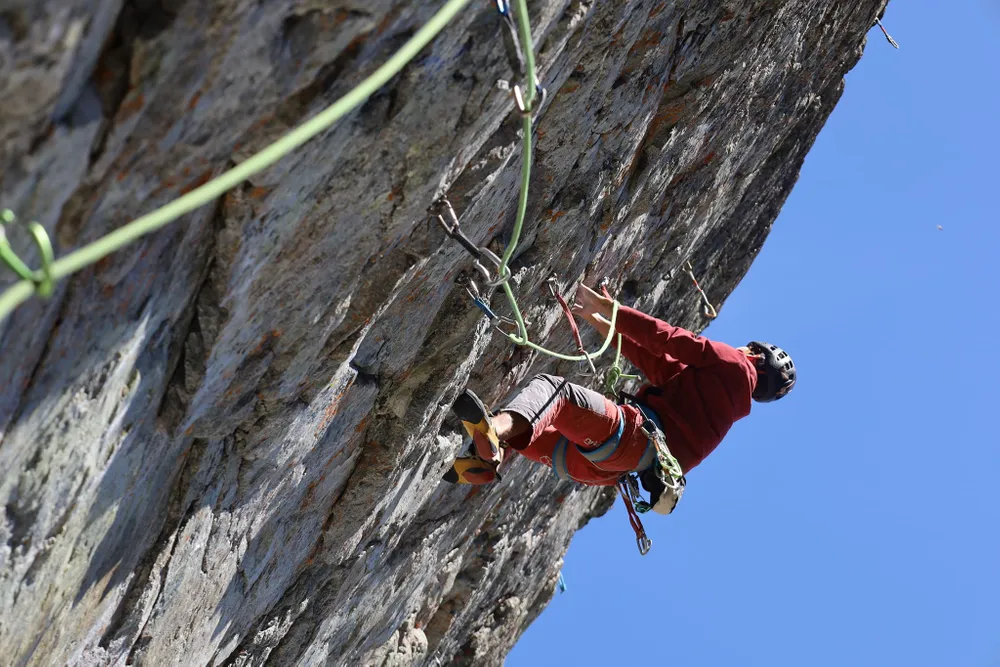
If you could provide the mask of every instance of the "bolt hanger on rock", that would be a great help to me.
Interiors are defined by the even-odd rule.
[[[438,224],[450,238],[458,242],[473,258],[473,266],[481,273],[487,286],[494,287],[506,283],[510,276],[510,271],[501,272],[502,264],[501,258],[484,246],[477,246],[462,232],[458,218],[449,200],[445,197],[440,197],[430,208],[428,212],[436,217]],[[484,258],[488,259],[498,270],[497,278],[493,279],[492,273],[481,263]]]
[[[439,225],[449,237],[457,241],[473,258],[473,266],[482,275],[487,286],[494,287],[505,283],[510,275],[509,268],[504,275],[495,279],[487,268],[483,265],[482,260],[487,259],[499,270],[502,264],[500,258],[486,247],[477,246],[462,232],[458,218],[449,200],[445,197],[441,197],[428,209],[428,213],[436,218]],[[464,289],[476,306],[485,314],[493,325],[503,334],[507,333],[498,325],[503,324],[516,327],[517,323],[513,320],[499,315],[492,309],[481,293],[475,281],[470,279]]]

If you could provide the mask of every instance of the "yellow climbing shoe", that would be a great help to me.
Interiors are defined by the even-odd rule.
[[[503,454],[499,439],[490,419],[489,413],[482,401],[470,390],[466,389],[456,400],[453,404],[452,409],[462,422],[463,426],[473,441],[476,454],[484,461],[499,465],[503,459]]]
[[[481,485],[500,480],[500,476],[497,472],[494,464],[482,460],[477,457],[461,457],[456,459],[451,468],[443,475],[443,480],[455,484],[464,484]]]

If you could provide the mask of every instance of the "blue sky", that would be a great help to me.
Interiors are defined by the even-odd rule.
[[[679,667],[821,666],[992,667],[1000,665],[1000,444],[994,417],[999,413],[1000,217],[996,200],[1000,135],[1000,7],[986,0],[943,4],[926,0],[891,1],[883,23],[902,47],[894,51],[875,28],[861,62],[847,77],[847,90],[808,157],[799,180],[760,255],[705,335],[735,344],[762,337],[786,348],[796,361],[800,380],[793,394],[777,404],[756,406],[752,415],[736,425],[720,448],[689,476],[687,492],[675,515],[645,520],[654,549],[640,558],[620,499],[608,514],[576,534],[565,561],[566,593],[557,595],[507,658],[507,666],[619,664],[627,659]],[[772,311],[776,292],[785,307]]]

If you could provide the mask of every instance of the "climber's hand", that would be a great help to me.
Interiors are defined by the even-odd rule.
[[[572,310],[601,333],[606,334],[609,329],[609,321],[613,307],[613,301],[599,294],[582,283],[580,283],[576,292],[575,299]]]

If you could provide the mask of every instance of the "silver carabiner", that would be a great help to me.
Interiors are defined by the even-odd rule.
[[[640,554],[644,556],[647,555],[651,548],[652,542],[650,538],[644,534],[636,537],[637,544]]]

